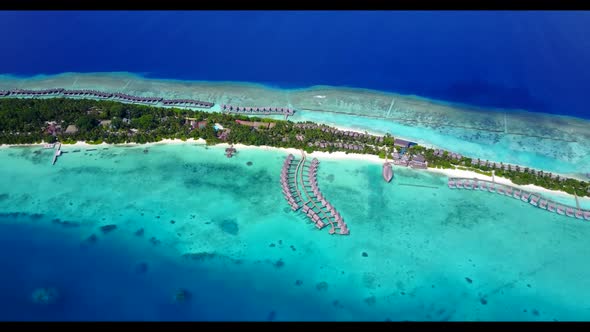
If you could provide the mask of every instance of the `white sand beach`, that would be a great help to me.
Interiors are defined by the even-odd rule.
[[[308,158],[314,158],[336,160],[353,160],[370,162],[375,163],[382,163],[386,161],[374,155],[351,153],[347,153],[339,151],[330,153],[321,151],[315,151],[307,155]],[[111,144],[104,143],[98,144],[90,144],[83,141],[78,141],[73,144],[63,144],[62,147],[74,146],[74,147],[119,146],[154,145],[167,144],[171,145],[184,144],[201,144],[205,146],[206,142],[203,138],[196,139],[190,138],[184,141],[179,139],[164,139],[158,142],[152,142],[143,144],[137,143]],[[513,183],[510,179],[494,176],[495,182],[519,188],[530,192],[543,193],[573,200],[574,196],[561,191],[550,190],[545,188],[534,185],[518,185]],[[471,171],[456,169],[449,169],[429,168],[423,171],[436,173],[451,177],[473,178],[492,181],[492,177],[481,174]],[[300,150],[293,148],[280,148],[268,146],[255,146],[240,144],[232,144],[238,151],[251,149],[274,150],[297,156],[301,154]],[[39,144],[19,144],[15,145],[1,144],[0,148],[7,148],[13,146],[43,147],[43,142]],[[220,143],[215,146],[224,148],[229,147],[230,143]],[[590,202],[590,198],[579,198],[579,200]],[[347,130],[354,131],[353,129],[341,128],[337,128],[340,130]]]

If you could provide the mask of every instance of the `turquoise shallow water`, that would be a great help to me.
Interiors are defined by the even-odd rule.
[[[349,237],[330,236],[290,210],[281,195],[277,177],[286,153],[253,149],[241,150],[236,158],[226,159],[222,148],[187,144],[179,145],[150,145],[146,154],[143,147],[98,147],[96,151],[70,146],[55,166],[50,166],[51,152],[29,147],[0,149],[0,215],[3,241],[0,262],[7,272],[0,277],[3,292],[0,319],[11,319],[222,320],[584,320],[590,318],[588,249],[589,224],[535,209],[519,201],[487,193],[448,190],[443,176],[395,167],[395,179],[387,185],[381,178],[381,164],[367,162],[321,160],[317,181],[326,198],[338,209],[352,231]],[[58,303],[46,308],[30,303],[32,289],[52,284],[64,295]],[[187,303],[179,304],[172,301],[176,288],[186,288],[194,295]],[[116,223],[117,229],[104,235],[99,226]],[[143,273],[136,272],[141,261],[150,267]],[[181,256],[188,253],[208,253],[188,259]],[[86,240],[91,234],[98,236],[95,244]],[[141,237],[134,233],[143,228]]]

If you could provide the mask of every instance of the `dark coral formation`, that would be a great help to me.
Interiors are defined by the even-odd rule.
[[[182,255],[183,258],[188,259],[195,261],[202,262],[207,260],[218,259],[225,260],[230,262],[234,264],[241,264],[243,260],[237,259],[235,259],[228,256],[222,255],[216,254],[218,253],[200,252],[196,252],[198,253],[186,253]]]
[[[145,262],[140,262],[136,267],[136,272],[140,274],[143,274],[147,272],[148,270],[148,264]]]
[[[57,289],[55,288],[50,287],[48,288],[38,288],[33,291],[32,295],[32,299],[33,303],[38,304],[47,305],[55,303],[59,298],[59,293]]]
[[[56,219],[52,219],[52,223],[63,227],[70,228],[79,227],[80,225],[80,223],[76,222],[68,221],[55,218]]]
[[[100,227],[100,230],[105,234],[109,233],[117,229],[117,225],[113,224],[108,224],[110,225],[105,225]]]
[[[270,312],[267,317],[267,321],[274,321],[276,318],[276,313],[274,310]]]
[[[376,304],[376,298],[373,294],[373,296],[368,297],[364,299],[364,301],[367,305],[372,306]]]
[[[280,268],[284,266],[285,264],[283,260],[281,259],[278,260],[273,264],[276,268]]]
[[[316,289],[320,291],[324,291],[328,289],[328,283],[324,281],[320,282],[316,284]]]
[[[92,243],[92,244],[97,242],[98,238],[96,234],[93,234],[89,236],[86,240],[87,243]]]
[[[232,218],[233,219],[225,219],[217,222],[221,230],[227,234],[236,235],[239,233],[239,228],[237,220]]]
[[[175,302],[180,303],[181,303],[189,301],[192,297],[192,293],[186,289],[182,288],[181,288],[177,290],[174,296],[174,298]]]

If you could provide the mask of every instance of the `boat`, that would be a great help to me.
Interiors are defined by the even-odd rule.
[[[386,182],[390,182],[392,180],[393,176],[393,172],[391,163],[387,162],[386,161],[383,165],[382,172],[383,177]]]

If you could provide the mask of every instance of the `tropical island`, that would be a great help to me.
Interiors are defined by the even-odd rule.
[[[224,143],[299,149],[310,153],[314,151],[366,154],[393,159],[394,164],[416,168],[438,168],[459,169],[504,177],[519,185],[531,184],[551,190],[557,190],[582,197],[590,195],[590,183],[524,167],[471,158],[448,151],[427,148],[405,140],[395,138],[389,134],[381,136],[340,129],[311,122],[296,123],[286,120],[225,112],[214,112],[202,110],[193,110],[171,106],[166,107],[140,104],[132,104],[110,100],[58,98],[19,98],[5,97],[0,100],[0,144],[31,144],[60,142],[66,144],[84,141],[90,144],[114,144],[158,142],[164,139],[204,139],[209,146]]]

